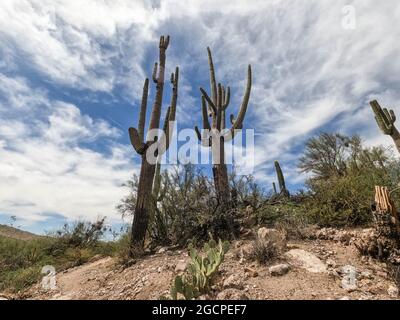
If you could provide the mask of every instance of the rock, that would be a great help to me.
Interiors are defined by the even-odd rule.
[[[388,295],[392,298],[397,298],[399,295],[399,290],[395,285],[394,287],[393,285],[389,287],[387,291]]]
[[[223,288],[230,288],[243,289],[243,285],[242,280],[244,277],[238,274],[232,274],[224,280],[223,284]]]
[[[357,272],[355,267],[350,265],[347,265],[342,267],[342,274],[344,275],[342,279],[341,286],[341,287],[349,292],[351,292],[357,289]]]
[[[289,272],[290,268],[291,267],[287,264],[277,264],[279,265],[271,266],[269,269],[270,274],[273,276],[282,276]]]
[[[0,296],[0,301],[2,301],[9,300],[7,298],[3,297]]]
[[[184,272],[186,270],[188,263],[186,260],[179,260],[175,268],[175,272],[180,273],[180,272]]]
[[[378,282],[379,283],[377,283],[373,285],[369,288],[368,289],[367,291],[372,294],[376,295],[379,294],[383,294],[385,292],[385,288],[384,288],[383,284]]]
[[[346,296],[345,296],[343,297],[342,297],[339,299],[337,300],[351,300],[350,297]]]
[[[224,290],[219,293],[218,294],[216,298],[218,300],[249,300],[249,297],[240,290],[231,288]]]
[[[252,277],[256,277],[258,276],[258,272],[255,270],[248,267],[245,267],[244,269],[246,273],[247,273]]]
[[[291,263],[308,271],[314,273],[327,273],[327,267],[318,257],[311,253],[307,251],[300,249],[293,249],[285,253],[285,255],[291,262]]]
[[[326,260],[326,263],[328,267],[330,267],[334,268],[338,265],[337,264],[334,260],[329,258],[329,259]]]
[[[160,254],[166,252],[168,249],[165,247],[161,247],[161,248],[157,250],[157,254]]]

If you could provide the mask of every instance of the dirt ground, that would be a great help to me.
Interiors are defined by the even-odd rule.
[[[387,274],[385,264],[360,256],[353,245],[345,245],[339,242],[328,240],[289,241],[286,250],[301,249],[317,256],[326,267],[326,272],[313,273],[296,264],[289,261],[283,255],[279,260],[267,265],[263,265],[243,259],[241,255],[251,244],[251,240],[241,240],[233,242],[224,262],[220,268],[220,274],[216,280],[211,294],[200,298],[207,299],[245,299],[290,300],[368,300],[399,299],[392,293],[396,286]],[[168,296],[171,281],[177,273],[176,266],[189,260],[185,250],[169,250],[163,247],[159,253],[147,257],[139,261],[134,265],[125,269],[119,266],[114,258],[107,257],[57,274],[57,290],[44,291],[39,284],[32,287],[24,295],[24,299],[121,299],[125,300],[140,299],[158,299],[162,296]],[[342,287],[343,274],[340,270],[347,265],[355,267],[357,274],[356,288],[348,289]],[[269,266],[287,262],[290,266],[289,272],[281,276],[271,276]]]

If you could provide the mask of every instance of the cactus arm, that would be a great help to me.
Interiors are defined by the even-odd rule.
[[[247,83],[245,92],[239,112],[236,121],[232,115],[231,117],[231,121],[235,120],[234,121],[229,131],[224,136],[225,141],[228,141],[233,139],[235,134],[238,129],[242,129],[243,127],[243,123],[244,119],[247,109],[251,91],[252,82],[252,78],[251,65],[249,65],[248,68],[247,79]]]
[[[210,83],[212,99],[214,105],[217,104],[217,87],[215,75],[215,71],[213,62],[212,57],[211,50],[208,46],[207,48],[208,56],[209,69],[210,73]]]
[[[171,82],[173,86],[170,106],[167,110],[167,111],[163,128],[163,131],[165,136],[166,142],[165,141],[166,145],[165,152],[169,148],[173,133],[173,126],[171,130],[170,124],[171,126],[171,122],[175,122],[176,114],[176,108],[178,93],[179,73],[179,69],[180,68],[176,67],[175,74],[173,72],[171,75]]]
[[[138,133],[139,139],[143,144],[144,138],[144,133],[146,114],[147,105],[148,93],[149,80],[150,79],[146,78],[143,89],[142,100],[139,118],[138,129]]]
[[[393,140],[398,151],[400,152],[400,134],[398,130],[395,126],[396,116],[393,110],[389,110],[385,108],[382,108],[376,100],[372,100],[370,104],[375,115],[375,119],[380,129],[385,135],[390,135]]]
[[[234,124],[236,120],[233,114],[231,114],[230,117],[230,121],[232,125]]]
[[[206,101],[204,96],[202,96],[202,113],[203,125],[203,129],[208,131],[212,129],[211,128],[208,117],[208,113]],[[210,139],[207,137],[202,135],[201,132],[197,126],[195,126],[195,131],[198,138],[201,142],[203,146],[210,146],[211,139]]]
[[[200,88],[200,92],[201,90],[202,95],[206,100],[207,101],[209,106],[211,109],[213,114],[216,114],[217,112],[217,108],[213,101],[211,99],[208,95],[206,91],[202,88]]]
[[[392,109],[390,112],[385,108],[383,110],[376,100],[374,100],[370,102],[371,106],[375,115],[375,119],[378,125],[382,132],[386,135],[391,135],[393,134],[394,124],[396,117]]]
[[[238,129],[242,126],[243,122],[247,109],[250,96],[252,81],[252,76],[251,67],[249,64],[248,69],[247,82],[245,94],[240,108],[239,113],[235,122],[233,126],[232,125],[232,130]]]
[[[230,88],[228,85],[226,92],[224,92],[223,104],[223,108],[225,111],[228,106],[230,102]]]
[[[169,36],[165,37],[160,37],[159,52],[159,64],[157,68],[156,65],[153,71],[153,80],[157,83],[156,91],[156,95],[151,116],[150,122],[149,129],[158,129],[159,127],[161,109],[164,84],[166,54],[166,52],[169,42]],[[158,69],[158,76],[156,75]]]
[[[143,155],[147,148],[147,144],[143,143],[140,139],[138,131],[136,128],[130,127],[129,130],[129,135],[131,143],[133,147],[138,154]]]
[[[218,85],[218,92],[217,109],[217,116],[216,120],[217,130],[221,130],[221,123],[222,117],[221,119],[222,113],[222,87],[220,83]]]

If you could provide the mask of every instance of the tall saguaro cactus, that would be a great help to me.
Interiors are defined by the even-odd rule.
[[[230,87],[225,88],[221,83],[217,84],[212,56],[210,48],[207,48],[210,77],[211,98],[203,88],[200,88],[201,94],[203,125],[203,132],[200,132],[199,128],[195,127],[197,135],[203,146],[207,146],[212,148],[213,166],[213,172],[214,182],[218,200],[220,205],[225,208],[229,205],[230,195],[227,168],[225,161],[225,153],[224,142],[233,138],[237,130],[242,128],[250,96],[252,80],[251,69],[251,65],[248,66],[247,81],[246,89],[240,109],[236,119],[232,114],[230,117],[231,126],[229,130],[226,127],[226,111],[230,101]],[[212,120],[210,125],[209,117]],[[213,136],[218,138],[214,140]]]
[[[145,79],[138,125],[138,129],[134,128],[129,128],[129,134],[132,146],[135,150],[142,158],[141,168],[138,187],[136,205],[135,207],[131,238],[131,252],[140,252],[143,248],[145,238],[146,234],[151,206],[153,182],[156,168],[156,161],[149,161],[149,156],[161,157],[162,152],[166,151],[170,143],[171,134],[170,129],[170,123],[175,121],[176,107],[178,92],[179,69],[177,66],[175,72],[171,76],[172,90],[171,101],[165,117],[165,121],[163,129],[163,137],[151,141],[146,139],[144,133],[146,115],[149,81]],[[156,61],[153,72],[153,80],[156,85],[156,92],[149,126],[149,130],[159,129],[163,96],[164,81],[166,53],[169,43],[169,36],[165,37],[161,36],[159,44],[159,65]],[[153,144],[158,141],[165,141],[165,145],[156,149],[155,154],[148,154],[147,150]]]
[[[287,197],[289,197],[289,192],[286,188],[284,177],[282,170],[278,161],[275,161],[275,167],[277,175],[278,182],[280,190],[280,195]]]
[[[395,144],[398,151],[400,152],[400,134],[398,130],[394,124],[396,120],[396,116],[393,110],[389,110],[386,108],[382,108],[376,100],[370,102],[372,109],[375,114],[375,118],[378,125],[381,130],[385,135],[390,135],[393,140]]]

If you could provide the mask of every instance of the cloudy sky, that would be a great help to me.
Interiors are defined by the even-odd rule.
[[[120,185],[138,170],[139,160],[129,143],[127,128],[136,124],[143,80],[151,75],[153,64],[157,60],[159,35],[169,34],[171,39],[167,54],[167,74],[179,64],[181,72],[177,115],[179,128],[190,128],[201,123],[199,85],[208,86],[207,45],[212,48],[218,79],[232,88],[231,107],[236,113],[244,91],[247,63],[253,66],[253,85],[245,128],[254,128],[256,135],[255,174],[259,182],[269,186],[274,177],[273,160],[279,159],[292,189],[300,187],[305,178],[296,169],[297,160],[308,137],[322,130],[360,134],[367,144],[391,144],[391,139],[380,134],[368,105],[369,100],[376,98],[399,113],[400,95],[400,5],[398,1],[346,0],[193,1],[163,0],[148,1],[130,0],[1,0],[0,5],[0,223],[7,221],[11,215],[17,216],[19,226],[40,233],[65,221],[81,218],[90,219],[106,215],[111,223],[121,222],[115,206],[127,190]],[[166,85],[165,104],[169,102],[170,86]]]

